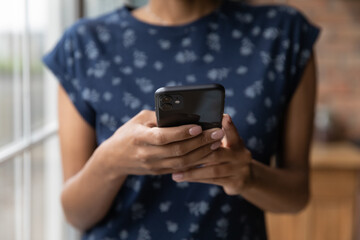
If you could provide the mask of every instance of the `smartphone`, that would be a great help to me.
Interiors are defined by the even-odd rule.
[[[158,127],[170,127],[188,124],[196,124],[201,126],[203,130],[214,128],[222,128],[221,124],[223,115],[224,108],[225,90],[223,86],[219,84],[210,84],[208,85],[176,86],[159,88],[155,93],[155,105]]]

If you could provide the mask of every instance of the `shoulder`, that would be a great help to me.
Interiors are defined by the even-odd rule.
[[[231,2],[231,0],[228,4],[228,16],[234,20],[243,23],[253,24],[270,25],[287,25],[306,20],[305,14],[300,10],[295,7],[283,4],[275,4],[257,5],[239,2]]]
[[[111,32],[114,27],[122,26],[125,22],[120,19],[125,17],[122,14],[124,7],[117,9],[94,18],[83,18],[78,20],[65,31],[64,36],[70,38],[74,40],[82,41],[91,39],[97,41],[106,43],[110,40],[111,36]]]

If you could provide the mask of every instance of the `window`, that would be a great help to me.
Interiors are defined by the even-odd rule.
[[[148,1],[146,0],[97,0],[83,0],[84,2],[84,11],[85,16],[96,16],[103,13],[110,11],[117,8],[121,6],[125,3],[130,5],[133,6],[139,6],[143,5]]]
[[[74,22],[76,15],[76,1],[70,0],[13,0],[3,4],[0,10],[0,190],[0,239],[32,240],[53,239],[51,240],[70,239],[77,235],[64,222],[60,205],[60,192],[62,183],[60,158],[57,135],[56,96],[56,82],[53,78],[44,68],[40,58],[59,38],[65,27]]]

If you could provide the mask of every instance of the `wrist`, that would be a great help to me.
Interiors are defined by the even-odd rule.
[[[256,180],[254,172],[254,168],[256,165],[256,160],[251,159],[247,165],[246,168],[244,175],[243,182],[242,186],[240,190],[240,195],[244,194],[245,192],[249,191],[255,187],[256,185]]]
[[[108,141],[110,140],[106,140],[95,150],[93,155],[94,161],[97,166],[103,173],[103,175],[111,181],[117,181],[127,176],[127,174],[121,171],[121,169],[119,166],[119,161],[115,161],[114,158],[114,153],[113,149],[111,142]]]

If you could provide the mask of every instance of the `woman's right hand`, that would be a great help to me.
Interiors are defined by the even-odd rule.
[[[201,127],[197,125],[185,125],[176,127],[160,128],[157,127],[155,111],[143,110],[121,127],[108,139],[100,145],[98,149],[103,155],[102,159],[114,177],[119,177],[129,175],[156,175],[174,173],[198,165],[201,159],[219,147],[224,134],[223,130],[218,128],[202,131]]]

